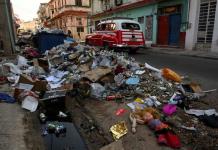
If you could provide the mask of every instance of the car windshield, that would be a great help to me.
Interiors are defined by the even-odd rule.
[[[139,24],[135,23],[122,23],[122,29],[136,30],[140,30],[140,28]]]

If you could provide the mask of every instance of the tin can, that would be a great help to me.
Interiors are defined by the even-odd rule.
[[[66,133],[66,127],[65,127],[62,125],[58,125],[55,130],[55,134],[57,135]]]
[[[107,101],[115,100],[116,98],[116,96],[114,95],[110,95],[112,96],[108,96],[106,97]]]

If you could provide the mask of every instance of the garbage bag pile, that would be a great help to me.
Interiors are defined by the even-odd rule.
[[[206,92],[202,91],[198,84],[188,81],[174,71],[168,68],[158,69],[146,63],[142,64],[138,63],[134,58],[130,57],[125,53],[117,53],[113,51],[98,50],[94,47],[86,46],[74,42],[59,45],[46,52],[41,58],[32,58],[28,60],[22,56],[18,56],[17,63],[6,63],[2,65],[9,69],[9,73],[5,75],[15,88],[14,97],[17,101],[21,103],[22,107],[32,112],[36,111],[43,100],[59,97],[64,97],[64,94],[54,94],[58,91],[65,92],[69,92],[71,96],[79,96],[80,98],[91,97],[96,100],[107,101],[126,102],[131,110],[129,117],[132,124],[132,129],[130,129],[133,133],[137,132],[137,124],[142,125],[146,125],[153,130],[157,138],[158,144],[164,144],[173,148],[181,148],[181,143],[179,138],[167,122],[166,117],[173,116],[176,112],[178,107],[185,109],[184,113],[193,115],[197,112],[194,110],[189,110],[189,101],[197,100],[204,96]],[[111,131],[115,140],[117,140],[127,133],[125,121],[112,127]],[[216,118],[218,114],[215,112],[207,114],[203,113],[202,115],[210,116],[214,115]],[[42,120],[46,118],[46,114],[40,113]],[[66,113],[58,107],[58,113]],[[54,93],[49,95],[45,96],[45,93]],[[118,115],[126,111],[117,112]],[[180,124],[179,127],[188,128]]]

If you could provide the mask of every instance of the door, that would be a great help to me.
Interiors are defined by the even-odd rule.
[[[173,14],[169,16],[169,45],[179,45],[180,34],[181,20],[181,15],[179,14]]]
[[[146,16],[146,33],[145,37],[147,41],[152,41],[153,26],[153,16]]]
[[[169,29],[169,17],[167,16],[159,16],[158,19],[158,32],[157,43],[160,45],[168,45],[168,41]]]

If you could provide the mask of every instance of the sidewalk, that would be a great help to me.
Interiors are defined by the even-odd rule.
[[[1,129],[0,134],[0,148],[1,150],[5,149],[10,150],[28,150],[28,148],[26,146],[25,140],[24,137],[27,130],[24,125],[23,123],[24,113],[21,107],[16,103],[11,104],[2,102],[1,104],[0,102],[0,125]],[[8,84],[3,84],[5,85],[0,85],[0,91],[6,93],[11,93],[11,88],[9,88]]]
[[[147,49],[147,50],[151,52],[166,54],[177,55],[185,56],[196,57],[210,59],[218,60],[218,53],[205,51],[193,51],[187,50],[176,48],[161,48],[154,47]]]

